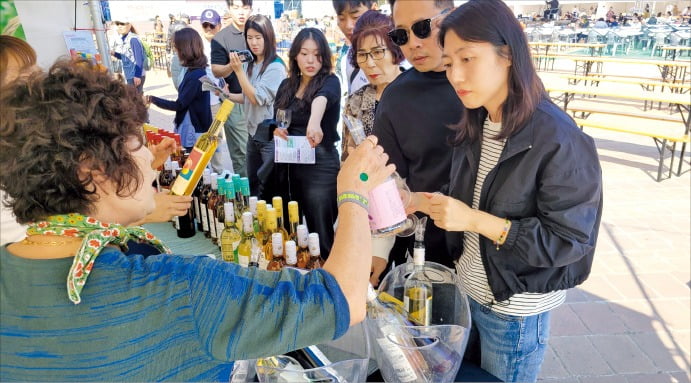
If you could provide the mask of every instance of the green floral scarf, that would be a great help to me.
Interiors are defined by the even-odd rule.
[[[142,227],[128,227],[117,224],[102,223],[94,218],[75,213],[50,216],[46,220],[31,224],[27,230],[27,235],[54,235],[84,238],[81,246],[75,257],[67,278],[68,298],[77,305],[81,302],[80,294],[92,269],[96,258],[104,248],[110,244],[118,245],[126,249],[128,240],[133,239],[148,243],[155,247],[163,253],[171,253],[170,249],[152,234]]]

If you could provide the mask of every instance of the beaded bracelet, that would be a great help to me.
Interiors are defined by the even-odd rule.
[[[494,240],[494,245],[496,246],[496,250],[498,251],[500,247],[504,242],[509,231],[511,223],[508,219],[509,218],[505,218],[504,228],[503,229],[499,237],[495,242]]]
[[[346,191],[339,194],[337,198],[337,204],[339,208],[343,203],[351,202],[356,204],[362,207],[366,210],[368,210],[368,199],[364,196],[358,193],[350,191]]]

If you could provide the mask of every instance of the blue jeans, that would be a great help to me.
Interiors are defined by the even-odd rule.
[[[507,315],[494,312],[490,308],[479,303],[469,297],[472,325],[466,356],[472,357],[477,355],[468,355],[479,352],[481,367],[503,381],[508,382],[536,382],[544,358],[549,336],[551,311],[525,317]]]
[[[336,179],[341,166],[338,152],[334,144],[321,144],[315,150],[316,160],[314,165],[305,165],[289,164],[289,183],[290,197],[298,202],[301,212],[305,217],[309,231],[318,233],[322,258],[327,258],[334,239],[334,230],[333,226],[338,213],[337,204]]]

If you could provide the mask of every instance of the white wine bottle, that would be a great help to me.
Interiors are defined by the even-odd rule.
[[[414,251],[413,255],[414,269],[404,284],[404,307],[408,314],[408,319],[418,325],[427,326],[431,326],[433,286],[430,280],[425,273],[425,257],[424,234],[427,217],[425,217],[416,224],[415,234]]]
[[[224,205],[224,210],[232,213],[224,215],[225,225],[220,237],[221,249],[222,257],[224,261],[238,263],[238,248],[239,244],[242,239],[242,235],[235,225],[235,217],[233,213],[233,202],[226,202]]]
[[[216,150],[218,143],[218,137],[223,128],[224,124],[235,105],[228,100],[224,100],[207,132],[203,133],[197,140],[184,165],[182,170],[171,187],[171,194],[178,195],[191,195],[209,161]]]

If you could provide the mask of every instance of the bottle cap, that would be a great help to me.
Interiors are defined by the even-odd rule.
[[[299,247],[303,248],[308,246],[308,236],[309,234],[306,225],[298,225],[297,228],[297,235],[298,243]]]
[[[281,217],[282,219],[282,215],[283,209],[282,211],[283,206],[282,201],[282,197],[278,196],[274,196],[272,199],[272,204],[277,213],[277,217]]]
[[[226,202],[224,203],[225,221],[227,222],[231,222],[231,223],[235,222],[234,207],[233,202]]]
[[[216,173],[211,173],[210,177],[210,181],[212,190],[217,190],[218,186],[217,182],[218,180],[218,174]]]
[[[253,220],[251,212],[243,212],[242,217],[243,231],[247,232],[252,231],[253,233]]]
[[[249,197],[250,195],[250,190],[249,181],[247,177],[242,177],[240,180],[240,186],[241,184],[240,190],[243,196],[245,196]]]
[[[266,229],[269,230],[276,229],[277,227],[277,223],[276,219],[277,213],[275,209],[273,208],[267,208],[266,210],[265,221]]]
[[[255,216],[256,216],[257,210],[257,203],[258,201],[256,196],[250,196],[249,199],[249,204],[250,212]]]
[[[273,253],[275,255],[283,255],[283,237],[281,233],[273,233],[271,237]]]
[[[299,216],[298,205],[297,201],[289,201],[288,204],[289,222],[295,222],[295,223],[299,222]]]
[[[319,237],[318,233],[310,233],[308,237],[308,244],[309,250],[311,255],[315,256],[320,255]]]
[[[297,254],[296,256],[297,251],[295,242],[291,240],[285,242],[285,248],[286,260],[287,264],[293,265],[297,264]]]

